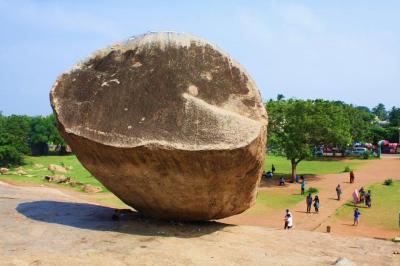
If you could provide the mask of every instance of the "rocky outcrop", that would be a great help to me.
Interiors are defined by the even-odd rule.
[[[210,43],[187,34],[166,32],[142,35],[99,51],[77,65],[70,71],[61,75],[51,90],[51,103],[56,115],[60,131],[82,164],[111,191],[127,204],[148,215],[166,219],[187,220],[204,220],[221,218],[240,213],[254,204],[263,165],[267,118],[257,87],[245,70],[225,53]]]

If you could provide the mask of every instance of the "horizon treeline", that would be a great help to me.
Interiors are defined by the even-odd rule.
[[[316,138],[313,144],[337,146],[345,148],[355,142],[373,143],[374,144],[383,139],[398,143],[400,123],[400,108],[394,106],[388,111],[382,103],[371,109],[364,106],[357,106],[339,101],[329,101],[320,99],[310,100],[285,99],[284,95],[278,95],[276,99],[270,99],[265,104],[269,116],[268,135],[268,149],[274,151],[283,150],[284,143],[278,140],[278,136],[290,135],[288,130],[292,130],[297,134],[293,138],[299,135],[310,135],[310,129]],[[5,117],[0,110],[0,166],[19,165],[23,163],[23,155],[46,155],[49,151],[49,145],[53,145],[59,154],[65,154],[67,144],[59,134],[54,114],[46,116],[11,115]],[[297,128],[292,129],[283,125],[290,120]],[[329,135],[336,137],[328,140]]]

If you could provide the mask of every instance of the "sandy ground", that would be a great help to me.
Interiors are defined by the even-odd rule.
[[[330,265],[342,257],[341,263],[357,263],[357,265],[400,265],[400,256],[394,253],[400,251],[400,245],[392,242],[358,237],[343,237],[330,234],[297,230],[288,231],[249,226],[237,226],[214,222],[182,224],[145,219],[134,213],[124,215],[117,222],[111,219],[114,209],[89,203],[53,188],[37,187],[17,187],[0,182],[0,265],[182,265]]]
[[[379,160],[372,160],[355,172],[355,183],[349,184],[349,173],[331,174],[307,178],[307,187],[316,187],[320,189],[318,195],[320,199],[321,207],[319,214],[312,213],[307,215],[305,201],[298,204],[291,210],[294,216],[294,222],[296,229],[322,231],[326,231],[326,226],[331,226],[332,232],[336,234],[372,237],[390,239],[400,235],[400,230],[388,230],[380,228],[373,228],[365,226],[361,222],[358,227],[351,226],[354,221],[341,221],[333,218],[336,211],[339,208],[350,198],[354,190],[372,183],[381,182],[389,177],[400,180],[400,161],[398,157],[389,156]],[[249,225],[253,225],[277,228],[282,228],[285,209],[279,210],[266,209],[256,214],[250,212],[246,212],[220,221],[231,224]],[[267,186],[260,189],[265,191],[278,189],[284,190],[288,193],[300,193],[300,184],[289,184],[283,188],[276,186]],[[343,192],[341,201],[337,200],[335,187],[340,184]]]

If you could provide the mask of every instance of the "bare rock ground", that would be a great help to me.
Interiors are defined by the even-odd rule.
[[[400,256],[394,253],[400,250],[400,245],[392,242],[358,237],[345,237],[315,232],[296,230],[288,231],[248,226],[237,226],[214,222],[200,223],[178,223],[149,220],[134,213],[124,215],[117,222],[111,219],[114,209],[85,202],[55,189],[42,187],[17,187],[0,182],[0,265],[155,265],[333,265],[353,264],[362,265],[400,265]]]

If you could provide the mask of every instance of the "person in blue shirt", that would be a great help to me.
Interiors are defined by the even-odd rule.
[[[304,176],[301,176],[301,181],[302,179],[301,186],[301,195],[304,195],[305,193],[305,183],[306,185],[304,178]]]
[[[354,213],[354,221],[353,226],[354,226],[358,225],[360,216],[361,214],[358,209],[359,208],[355,208]]]

